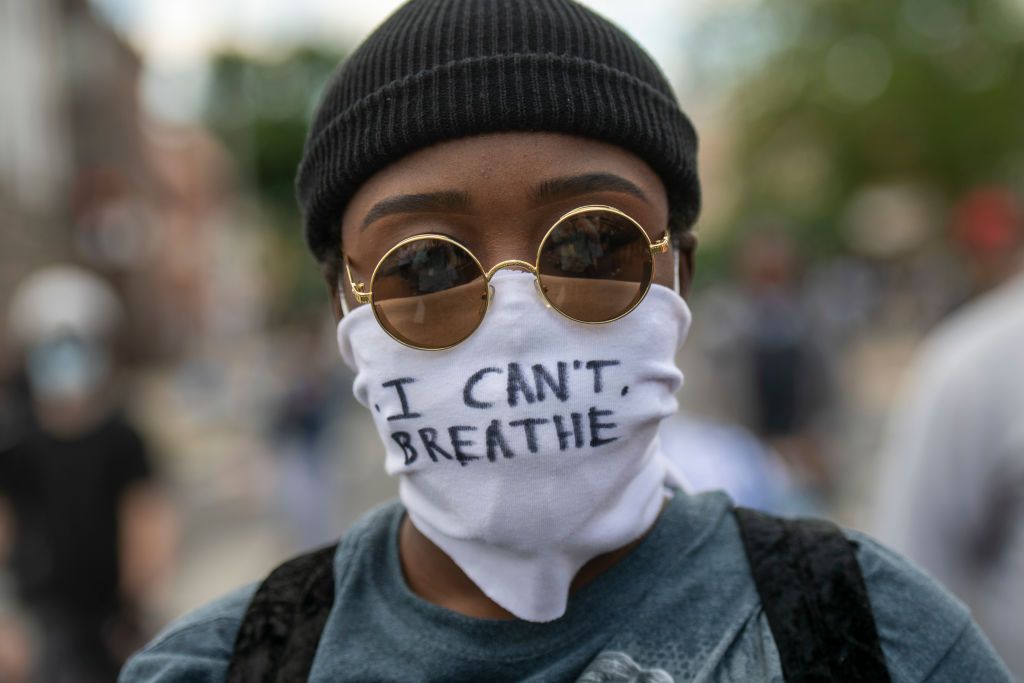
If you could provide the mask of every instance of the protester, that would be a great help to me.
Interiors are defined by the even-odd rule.
[[[683,360],[689,376],[699,388],[699,405],[691,400],[691,407],[725,422],[736,422],[745,427],[782,458],[792,476],[794,485],[808,499],[825,500],[833,491],[834,463],[828,461],[825,434],[834,403],[831,360],[822,345],[822,331],[816,326],[806,299],[799,253],[793,236],[780,226],[767,225],[750,228],[739,243],[735,263],[736,283],[720,284],[704,294],[695,309],[705,323],[692,340],[691,355]]]
[[[7,557],[21,619],[7,621],[7,647],[19,651],[4,658],[24,663],[35,659],[33,679],[57,683],[86,683],[113,680],[127,655],[144,640],[141,609],[146,594],[169,561],[168,508],[155,480],[148,450],[138,429],[118,408],[113,395],[111,341],[120,317],[120,305],[111,288],[89,272],[64,265],[33,273],[12,296],[9,331],[21,348],[30,392],[30,420],[4,442],[0,458],[0,525],[10,533],[0,533],[0,557]]]
[[[414,0],[397,11],[353,53],[328,85],[310,130],[297,181],[308,243],[328,276],[342,357],[355,371],[354,395],[370,412],[386,448],[385,468],[399,480],[400,499],[369,514],[336,545],[290,560],[259,586],[241,589],[177,621],[128,663],[123,681],[246,680],[776,680],[780,677],[873,680],[1008,680],[1008,674],[962,605],[902,560],[862,535],[819,522],[788,523],[733,507],[725,494],[690,495],[678,487],[656,438],[660,421],[675,412],[682,377],[673,360],[691,324],[685,294],[693,272],[693,224],[699,209],[695,133],[656,65],[622,30],[570,0]]]
[[[334,482],[329,471],[331,452],[331,418],[344,411],[347,406],[339,398],[341,384],[328,363],[336,358],[336,350],[328,359],[322,340],[323,321],[318,318],[303,323],[294,335],[281,345],[286,348],[285,375],[291,378],[290,384],[273,407],[271,422],[271,442],[278,458],[276,495],[288,527],[289,548],[296,552],[320,545],[334,536],[337,530],[332,521],[336,518],[338,491],[331,491]],[[343,454],[334,449],[335,458],[343,458]]]
[[[1024,260],[1018,243],[1009,253],[1017,255],[1018,276],[959,311],[928,338],[918,358],[895,417],[884,453],[877,524],[878,534],[935,576],[969,606],[972,613],[1018,679],[1024,679],[1024,520],[1024,358]]]

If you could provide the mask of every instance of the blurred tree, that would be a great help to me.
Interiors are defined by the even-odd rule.
[[[737,182],[734,214],[728,218],[730,226],[741,226],[762,215],[781,215],[811,249],[827,253],[841,246],[840,219],[857,194],[871,186],[912,183],[942,198],[953,199],[978,184],[1001,184],[1020,192],[1024,185],[1024,10],[1017,0],[899,0],[878,3],[859,0],[771,0],[726,21],[742,37],[755,28],[760,39],[740,41],[736,52],[747,50],[726,63],[739,74],[727,114],[737,133],[732,164]],[[721,19],[717,31],[708,32],[692,50],[697,64],[710,41],[726,40]],[[703,57],[706,78],[723,65],[720,45],[716,58]]]
[[[272,315],[275,319],[292,318],[308,310],[326,309],[322,281],[311,264],[303,243],[300,217],[294,194],[294,177],[304,144],[306,129],[323,86],[343,54],[305,46],[275,60],[226,51],[215,56],[212,63],[212,77],[205,115],[206,122],[231,150],[239,167],[245,194],[265,216],[269,257],[266,265],[277,294]]]

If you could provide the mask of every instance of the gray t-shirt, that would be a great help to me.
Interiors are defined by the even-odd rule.
[[[782,681],[778,652],[754,586],[728,498],[720,492],[695,496],[677,493],[647,537],[625,558],[572,596],[565,616],[547,624],[470,618],[426,602],[410,591],[400,569],[397,537],[404,510],[399,503],[387,504],[369,514],[343,538],[335,558],[336,593],[311,672],[311,681],[698,681]],[[961,603],[903,560],[860,534],[849,534],[860,544],[859,556],[888,665],[894,681],[1008,681],[1009,675]],[[254,586],[234,592],[180,619],[132,659],[122,672],[121,682],[223,681],[235,636]]]

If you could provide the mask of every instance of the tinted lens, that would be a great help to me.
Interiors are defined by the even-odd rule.
[[[443,348],[457,344],[469,336],[481,322],[487,307],[487,283],[479,265],[465,248],[445,240],[427,237],[415,240],[395,249],[379,265],[372,284],[373,303],[377,319],[383,327],[399,340],[411,346],[433,349]]]
[[[596,209],[573,215],[560,221],[549,234],[541,248],[538,274],[545,295],[551,304],[569,317],[586,322],[605,322],[621,316],[637,304],[647,291],[653,272],[653,259],[648,240],[641,228],[627,217],[611,211]]]

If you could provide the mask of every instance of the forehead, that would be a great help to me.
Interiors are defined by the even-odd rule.
[[[462,193],[471,200],[470,206],[463,208],[477,214],[527,211],[536,198],[536,189],[546,181],[597,174],[606,174],[622,178],[642,191],[646,211],[657,216],[667,216],[668,204],[664,186],[657,174],[639,157],[620,147],[579,137],[552,133],[509,132],[477,136],[445,142],[416,152],[383,169],[363,184],[347,206],[342,223],[343,243],[358,235],[368,212],[381,201],[401,195],[452,192]],[[635,204],[642,200],[635,198],[625,200]]]

